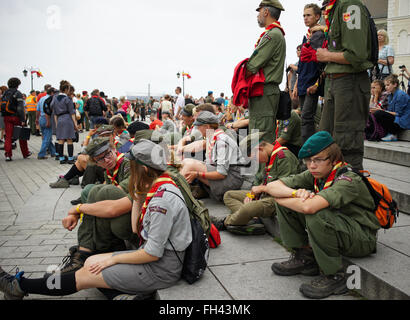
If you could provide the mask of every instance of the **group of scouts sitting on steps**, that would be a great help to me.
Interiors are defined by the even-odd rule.
[[[272,264],[272,270],[278,276],[290,276],[300,274],[319,277],[301,286],[300,290],[304,296],[318,299],[347,292],[346,279],[341,256],[363,257],[376,252],[377,232],[381,225],[374,214],[373,199],[361,177],[345,168],[351,168],[344,160],[342,152],[328,132],[315,133],[300,149],[297,156],[279,142],[280,132],[274,144],[261,140],[263,133],[253,133],[243,138],[219,126],[218,117],[210,110],[197,112],[193,105],[188,105],[182,110],[183,124],[183,137],[161,136],[138,122],[115,131],[113,126],[103,126],[95,130],[94,136],[79,159],[66,181],[74,174],[80,176],[91,167],[100,168],[104,174],[104,183],[89,183],[83,190],[77,205],[70,209],[63,223],[64,228],[72,232],[78,225],[78,245],[70,248],[69,258],[60,269],[61,287],[49,289],[48,280],[55,273],[49,273],[39,279],[27,279],[22,271],[13,277],[0,268],[0,290],[4,292],[6,299],[22,299],[30,293],[53,296],[64,296],[89,288],[98,288],[108,297],[114,299],[150,299],[157,290],[170,287],[180,280],[182,269],[181,259],[193,239],[187,205],[183,200],[180,188],[186,182],[194,185],[216,200],[223,201],[232,213],[223,219],[209,217],[219,231],[227,230],[237,234],[264,234],[259,218],[277,217],[283,244],[292,251],[289,261]],[[249,190],[241,190],[250,156],[262,174]],[[302,161],[307,168],[303,173],[300,169]]]

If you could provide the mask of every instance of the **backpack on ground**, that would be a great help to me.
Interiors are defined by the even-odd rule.
[[[51,105],[53,98],[53,96],[51,96],[47,98],[44,102],[43,107],[43,111],[46,115],[51,116],[52,114],[52,110]]]
[[[16,96],[17,90],[10,90],[10,89],[5,92],[0,101],[0,109],[1,113],[3,116],[8,115],[13,115],[17,113],[17,109],[18,103]]]
[[[381,228],[385,229],[389,229],[397,222],[397,218],[399,215],[399,210],[396,201],[393,200],[390,192],[387,186],[371,178],[370,177],[370,173],[367,171],[360,171],[355,169],[349,168],[345,168],[345,170],[342,170],[342,174],[350,171],[355,173],[360,176],[368,189],[374,201],[374,206],[373,210],[375,214],[379,221]]]

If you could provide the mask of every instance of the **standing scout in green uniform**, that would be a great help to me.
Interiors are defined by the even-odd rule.
[[[346,283],[347,279],[343,269],[342,256],[353,257],[363,257],[376,252],[377,231],[380,227],[379,222],[373,211],[374,207],[374,201],[361,177],[350,171],[344,173],[348,164],[344,162],[342,152],[328,132],[323,131],[315,134],[307,141],[300,151],[299,158],[304,160],[308,170],[298,175],[284,178],[253,191],[257,193],[265,192],[276,198],[280,232],[284,245],[296,251],[287,262],[273,263],[272,269],[276,275],[287,276],[301,274],[313,276],[322,271],[322,275],[310,283],[301,285],[300,291],[309,298],[324,298],[333,294],[341,294],[347,291]]]
[[[364,140],[364,131],[369,113],[370,81],[366,70],[374,65],[370,62],[371,54],[371,36],[369,24],[369,20],[365,6],[358,0],[332,0],[324,1],[326,26],[325,33],[327,40],[327,48],[317,50],[317,61],[326,63],[325,103],[319,130],[329,131],[341,149],[346,160],[355,168],[361,170],[363,169]]]
[[[265,194],[258,198],[253,194],[251,190],[233,190],[225,193],[224,198],[225,205],[233,212],[224,219],[213,218],[213,222],[219,230],[227,230],[232,233],[250,235],[265,234],[265,227],[259,223],[252,223],[253,217],[271,218],[276,212],[274,198]],[[265,185],[280,178],[289,176],[298,173],[298,160],[287,148],[283,147],[278,143],[274,145],[260,140],[264,133],[259,133],[248,136],[241,145],[241,149],[247,149],[253,159],[257,159],[261,163],[266,164],[265,175],[263,185]]]
[[[70,258],[61,269],[62,273],[75,271],[81,268],[87,258],[93,254],[125,250],[125,244],[123,240],[134,241],[135,237],[132,231],[131,220],[132,199],[128,193],[130,173],[130,165],[129,161],[124,154],[119,154],[116,150],[109,138],[96,138],[91,142],[86,151],[92,161],[101,167],[105,169],[105,184],[97,185],[88,185],[82,193],[83,203],[69,210],[68,216],[63,221],[63,226],[71,231],[76,227],[80,214],[84,215],[78,231],[78,246],[70,248]]]
[[[278,21],[281,13],[284,9],[279,0],[263,0],[260,4],[257,10],[259,12],[258,17],[258,23],[260,27],[266,29],[258,41],[254,51],[247,64],[247,76],[255,74],[262,68],[265,76],[264,95],[260,97],[254,97],[249,100],[249,129],[251,133],[254,128],[266,133],[262,139],[272,144],[275,139],[276,117],[280,94],[279,86],[283,78],[284,66],[286,54],[285,32]]]

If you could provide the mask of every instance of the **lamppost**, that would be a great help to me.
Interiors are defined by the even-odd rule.
[[[38,67],[37,69],[32,67],[28,69],[30,70],[28,71],[26,67],[23,72],[24,77],[28,77],[27,76],[30,71],[31,83],[31,91],[33,91],[33,74],[36,73],[38,78],[39,78],[43,75],[38,71]]]

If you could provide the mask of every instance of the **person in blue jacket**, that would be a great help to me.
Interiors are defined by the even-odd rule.
[[[400,82],[397,75],[394,74],[389,76],[385,80],[385,85],[386,89],[389,93],[388,99],[389,105],[387,110],[377,110],[374,115],[379,123],[386,129],[387,135],[381,141],[397,141],[398,137],[397,136],[400,130],[405,129],[410,129],[410,98],[408,94],[400,89],[399,88]]]

